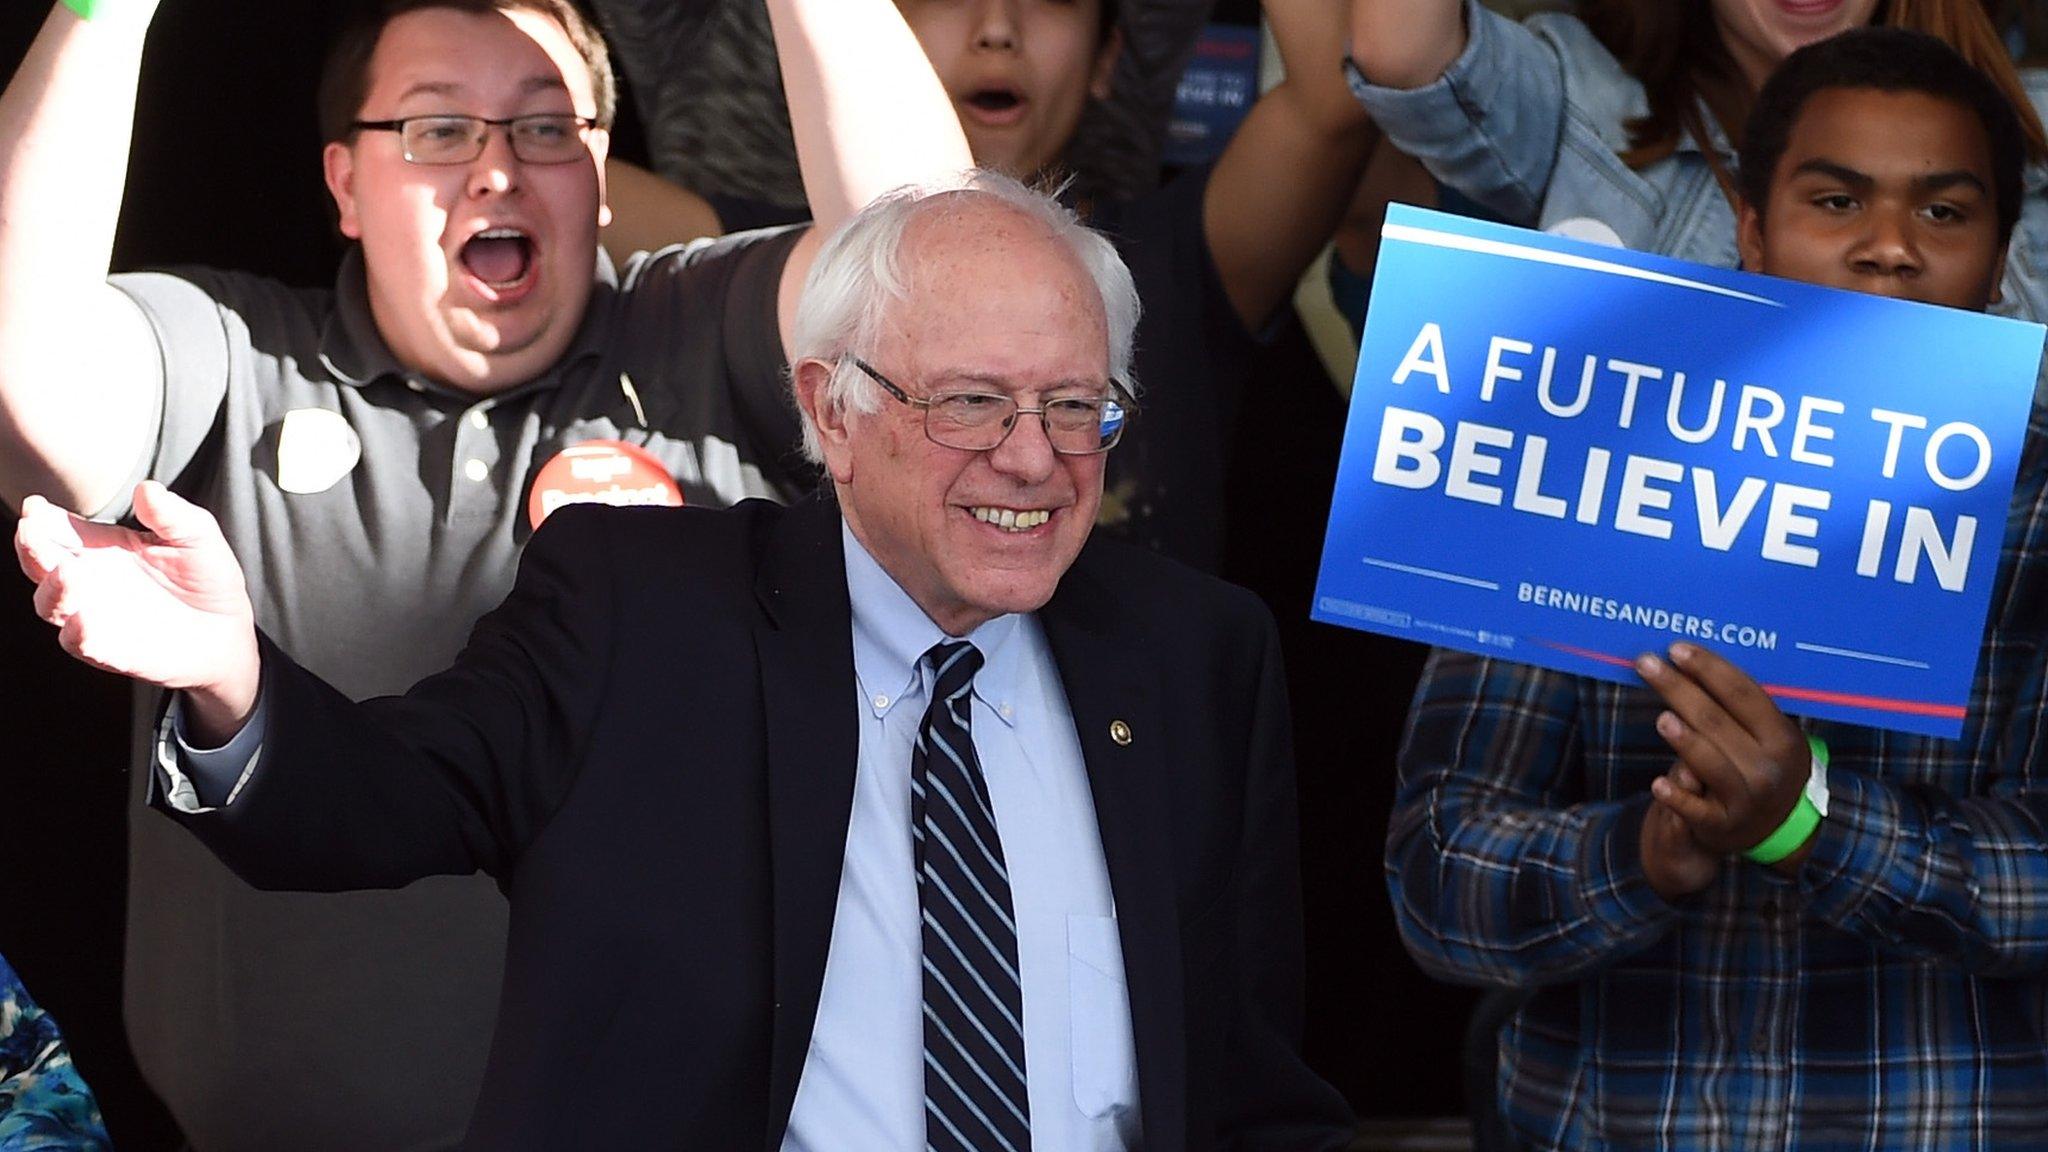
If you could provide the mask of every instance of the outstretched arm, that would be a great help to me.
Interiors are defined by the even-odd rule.
[[[781,283],[781,325],[786,345],[797,297],[821,239],[880,193],[907,184],[936,183],[954,179],[973,164],[970,151],[951,103],[919,44],[891,0],[768,0],[806,193],[817,225],[791,254]]]
[[[20,567],[36,586],[34,601],[38,616],[59,629],[60,644],[73,656],[96,667],[184,693],[186,719],[193,737],[209,745],[223,744],[241,728],[253,710],[261,673],[252,609],[242,571],[212,515],[151,481],[136,487],[134,510],[145,531],[88,522],[34,495],[26,498],[14,538]]]
[[[152,335],[139,308],[106,282],[126,177],[138,69],[155,0],[110,3],[90,22],[62,5],[54,7],[25,59],[0,98],[0,497],[16,505],[32,492],[44,492],[67,506],[93,511],[108,503],[135,466],[151,436],[161,369]]]

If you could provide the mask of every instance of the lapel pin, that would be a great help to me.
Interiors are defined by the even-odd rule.
[[[1124,720],[1113,720],[1109,728],[1110,736],[1113,742],[1120,746],[1128,746],[1132,743],[1133,735],[1130,727]]]

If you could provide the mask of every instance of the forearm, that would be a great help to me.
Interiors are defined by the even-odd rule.
[[[151,781],[151,803],[199,837],[228,867],[253,886],[268,890],[328,891],[399,887],[430,874],[465,874],[497,863],[488,834],[441,780],[438,764],[391,725],[391,701],[354,704],[272,647],[266,646],[263,741],[259,756],[240,771],[227,794],[210,796],[196,783],[181,797],[177,780],[161,767]],[[190,699],[184,699],[188,740],[200,739],[189,727]]]
[[[1526,987],[1569,981],[1598,970],[1655,941],[1670,928],[1674,913],[1648,883],[1637,847],[1647,801],[1586,803],[1562,809],[1502,808],[1496,800],[1480,804],[1453,786],[1430,789],[1397,807],[1390,828],[1387,863],[1392,901],[1404,944],[1421,967],[1443,980],[1480,985]]]
[[[141,448],[148,407],[134,401],[155,383],[145,322],[133,304],[106,283],[125,181],[138,71],[148,19],[120,9],[90,23],[58,5],[0,99],[0,494],[16,506],[29,492],[41,492],[68,506],[94,508],[108,499]]]
[[[180,696],[187,732],[196,744],[212,747],[224,746],[240,733],[254,711],[261,680],[261,663],[252,626],[246,649],[228,657],[226,670],[217,682],[182,689]]]
[[[1343,10],[1325,0],[1263,0],[1262,12],[1277,49],[1283,73],[1280,83],[1265,95],[1267,99],[1284,92],[1292,118],[1316,135],[1332,141],[1367,132],[1366,153],[1377,138],[1369,119],[1351,95],[1343,75],[1348,30]]]
[[[1559,155],[1567,114],[1565,79],[1567,70],[1591,66],[1575,58],[1569,61],[1555,37],[1523,25],[1467,0],[1468,22],[1461,52],[1429,83],[1415,89],[1375,83],[1368,72],[1352,93],[1397,148],[1423,163],[1436,178],[1514,223],[1533,225],[1539,217]]]
[[[1424,968],[1443,978],[1467,983],[1524,986],[1567,980],[1592,971],[1658,938],[1670,925],[1673,912],[1651,889],[1639,848],[1648,795],[1626,799],[1587,791],[1586,778],[1604,775],[1585,764],[1581,733],[1581,682],[1564,674],[1440,649],[1430,655],[1399,756],[1396,801],[1389,827],[1386,863],[1396,917],[1408,948]]]
[[[1830,807],[1797,878],[1813,915],[1894,954],[1954,962],[1985,976],[2037,976],[2048,970],[2048,794],[2034,791],[2001,796],[1953,797],[1925,788],[1908,788],[1873,776],[1837,770],[1830,773]]]
[[[806,193],[821,234],[826,234],[882,192],[901,185],[951,180],[972,165],[971,153],[950,101],[918,43],[893,4],[885,0],[770,0],[769,7]]]
[[[1210,175],[1203,223],[1220,280],[1241,322],[1254,330],[1262,328],[1275,310],[1291,296],[1300,276],[1333,234],[1353,196],[1379,134],[1342,79],[1342,12],[1316,0],[1268,0],[1265,9],[1280,49],[1286,77],[1255,104]]]
[[[1466,34],[1461,0],[1352,0],[1350,36],[1353,58],[1372,82],[1392,88],[1413,89],[1435,82],[1464,49]]]

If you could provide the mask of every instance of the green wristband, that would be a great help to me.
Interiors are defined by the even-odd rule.
[[[104,0],[62,0],[62,3],[82,19],[89,21],[93,19],[96,11]]]
[[[1778,828],[1762,841],[1743,853],[1747,859],[1766,866],[1775,864],[1796,852],[1811,836],[1822,820],[1823,813],[1809,796],[1808,789],[1802,789],[1795,806]],[[1824,773],[1828,764],[1828,748],[1819,737],[1807,736],[1815,771]]]

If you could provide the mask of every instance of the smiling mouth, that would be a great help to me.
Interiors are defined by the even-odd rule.
[[[1828,15],[1841,6],[1841,0],[1779,0],[1779,7],[1789,15],[1797,17],[1811,17]]]
[[[1050,520],[1051,513],[1050,509],[1038,509],[1022,510],[989,506],[974,506],[968,510],[975,519],[1008,532],[1025,532],[1044,524]]]
[[[480,232],[464,244],[459,257],[464,268],[483,285],[495,291],[503,291],[517,288],[529,279],[535,267],[533,241],[524,233],[514,228],[494,228]]]

